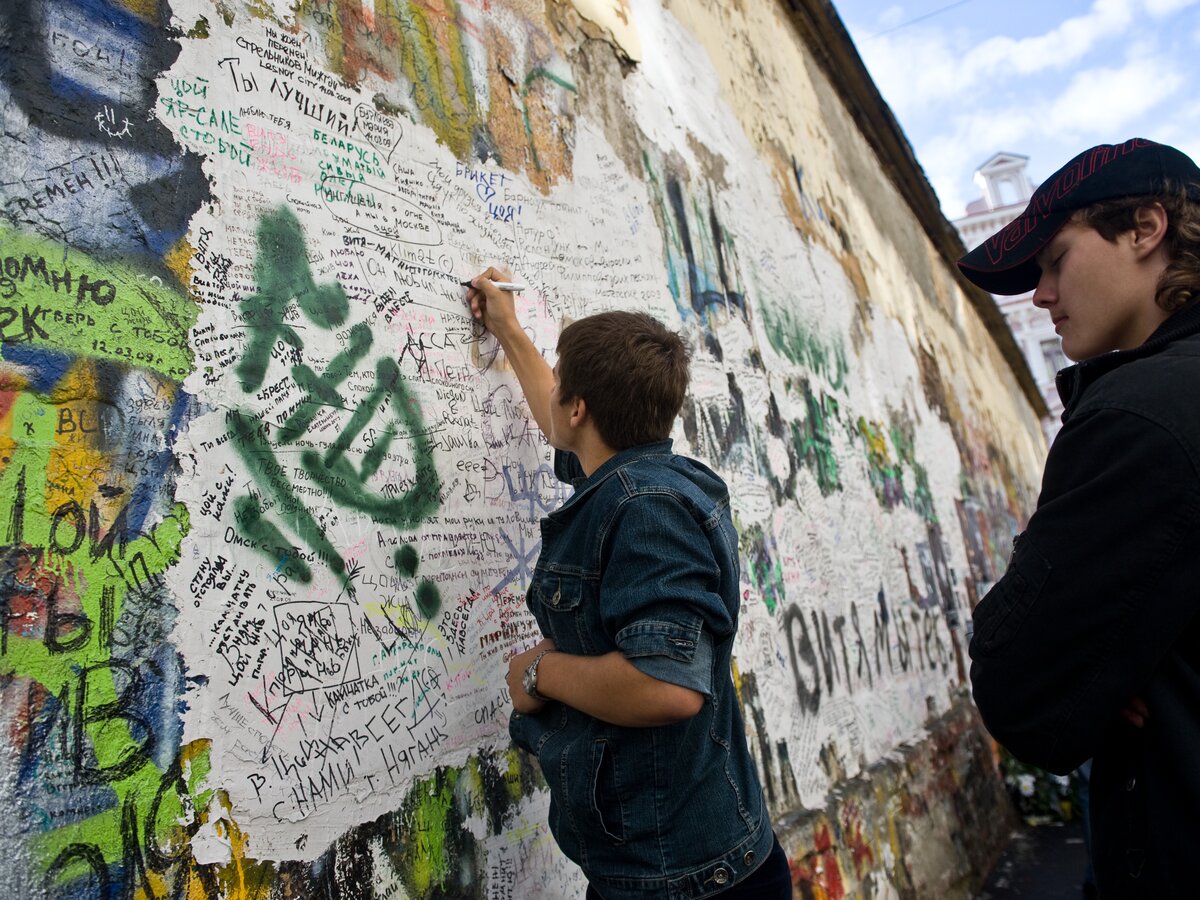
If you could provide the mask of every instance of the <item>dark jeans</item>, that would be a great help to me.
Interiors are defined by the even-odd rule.
[[[790,870],[785,852],[776,838],[771,852],[760,867],[744,880],[717,894],[711,896],[718,897],[722,900],[792,900],[793,894]],[[602,896],[590,883],[584,900],[603,900]]]

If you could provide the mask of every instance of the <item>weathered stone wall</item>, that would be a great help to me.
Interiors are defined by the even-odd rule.
[[[548,1],[251,0],[16,0],[2,4],[0,183],[0,525],[5,535],[0,625],[2,885],[13,897],[566,897],[582,891],[578,870],[559,855],[545,827],[548,796],[537,768],[507,742],[506,657],[537,639],[522,598],[538,554],[538,518],[565,497],[497,344],[467,318],[460,280],[501,261],[530,285],[519,310],[548,357],[562,322],[608,308],[646,309],[680,329],[694,346],[693,387],[676,432],[679,447],[715,466],[730,482],[743,549],[744,602],[735,671],[750,736],[801,896],[966,896],[998,845],[1008,815],[965,683],[965,622],[1033,499],[1042,444],[1037,420],[993,338],[777,4]]]

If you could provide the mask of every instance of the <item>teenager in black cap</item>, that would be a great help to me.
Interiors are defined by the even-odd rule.
[[[990,292],[1010,295],[1034,290],[1033,303],[1050,314],[1073,366],[1057,375],[1065,422],[1049,453],[1037,509],[1015,542],[1009,569],[975,609],[971,675],[975,700],[992,734],[1020,759],[1062,775],[1094,757],[1090,788],[1094,859],[1101,898],[1193,896],[1200,834],[1200,168],[1179,150],[1137,138],[1081,153],[1038,188],[1023,214],[959,262],[964,275]]]

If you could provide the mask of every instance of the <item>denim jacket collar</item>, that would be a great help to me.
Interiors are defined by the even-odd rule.
[[[583,497],[593,491],[601,484],[613,475],[623,466],[629,463],[646,457],[669,455],[672,451],[673,441],[669,438],[661,441],[638,445],[619,452],[611,457],[590,475],[573,483],[575,492],[559,509],[549,514],[547,518],[557,521],[567,519]]]

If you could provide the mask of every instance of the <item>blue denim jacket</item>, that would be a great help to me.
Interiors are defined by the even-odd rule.
[[[623,450],[586,479],[574,455],[559,453],[555,461],[556,474],[577,489],[562,507],[542,520],[542,548],[526,601],[543,632],[568,654],[599,655],[618,649],[645,674],[701,692],[706,699],[700,713],[690,719],[663,727],[629,728],[610,725],[555,701],[534,715],[513,714],[509,729],[516,744],[537,755],[551,791],[549,823],[557,842],[607,900],[706,897],[732,886],[758,867],[773,847],[773,833],[732,683],[731,659],[739,606],[739,556],[726,485],[720,477],[697,462],[672,453],[670,440]]]

